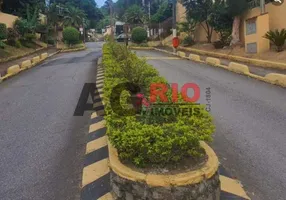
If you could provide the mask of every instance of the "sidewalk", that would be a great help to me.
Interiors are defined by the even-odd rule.
[[[49,55],[58,51],[55,47],[50,47],[43,49],[24,57],[14,60],[2,63],[0,63],[0,73],[3,77],[6,73],[7,69],[8,68],[14,65],[20,65],[23,61],[32,59],[33,57],[41,55],[43,53],[48,53]]]
[[[249,67],[250,72],[256,75],[263,76],[267,75],[265,74],[274,73],[285,74],[286,76],[286,70],[277,69],[265,68],[260,66],[252,65],[247,63],[239,62],[236,61],[236,63],[245,64]],[[228,66],[229,63],[234,61],[231,61],[226,59],[220,58],[222,66],[223,65]],[[166,50],[172,52],[173,52],[173,48],[172,47],[164,46],[162,47],[156,47],[157,49],[161,49]],[[187,57],[192,53],[189,51],[180,49],[180,50],[177,51],[185,52]],[[200,55],[201,59],[201,60],[205,61],[205,60],[207,56],[203,55]]]

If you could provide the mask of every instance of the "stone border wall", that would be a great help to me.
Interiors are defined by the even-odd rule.
[[[112,171],[111,172],[111,185],[114,197],[119,200],[152,200],[150,199],[159,200],[220,200],[220,185],[219,174],[217,173],[212,177],[199,183],[192,185],[181,186],[159,187],[150,187],[145,183],[128,180],[121,177]]]
[[[196,200],[220,200],[220,183],[218,171],[218,167],[219,165],[217,156],[214,152],[205,142],[201,142],[201,146],[204,148],[208,158],[207,162],[199,169],[182,173],[172,175],[150,174],[145,174],[130,168],[120,162],[117,151],[110,143],[108,144],[109,150],[109,164],[111,172],[111,186],[115,199],[122,200]]]

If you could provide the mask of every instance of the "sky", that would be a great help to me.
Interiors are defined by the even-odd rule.
[[[105,0],[95,0],[96,4],[97,2],[98,7],[100,7],[104,5]],[[113,2],[116,2],[118,0],[113,0]]]
[[[105,1],[106,0],[95,0],[96,4],[97,2],[98,7],[104,6],[103,5]]]

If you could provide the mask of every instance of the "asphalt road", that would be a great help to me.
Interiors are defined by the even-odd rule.
[[[101,49],[102,43],[89,43],[87,51],[63,54],[59,54],[49,59],[42,64],[0,84],[0,196],[0,200],[63,200],[78,199],[80,195],[80,190],[84,152],[85,152],[85,136],[88,132],[88,127],[90,120],[90,112],[86,112],[82,117],[77,117],[73,116],[80,95],[85,82],[89,83],[95,82],[96,62],[97,58],[101,55]]]
[[[255,200],[286,200],[286,97],[286,89],[275,86],[244,76],[233,73],[228,71],[203,64],[196,63],[188,60],[178,60],[166,59],[167,54],[154,51],[137,51],[138,56],[155,57],[147,61],[152,65],[171,83],[177,83],[181,86],[186,83],[191,82],[198,84],[201,90],[201,94],[200,103],[206,103],[206,88],[211,87],[212,112],[211,112],[214,117],[216,128],[212,145],[219,157],[222,164],[234,176],[241,180],[251,198]]]

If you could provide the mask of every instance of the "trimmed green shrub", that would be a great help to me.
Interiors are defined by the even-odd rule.
[[[275,31],[273,31],[271,30],[266,33],[264,37],[265,38],[271,41],[276,47],[276,51],[279,52],[283,51],[284,49],[284,47],[286,39],[286,29],[283,29],[279,31],[277,28]]]
[[[63,34],[63,39],[67,44],[71,45],[79,43],[80,35],[79,31],[76,28],[72,27],[68,27],[64,29]]]
[[[36,35],[31,33],[27,33],[24,35],[24,39],[29,42],[32,42],[35,38],[36,40]]]
[[[168,84],[164,77],[160,77],[158,72],[143,59],[138,58],[136,54],[127,49],[124,45],[108,42],[103,46],[103,64],[105,68],[104,90],[105,112],[105,117],[107,128],[107,133],[112,144],[118,151],[119,158],[124,162],[131,162],[139,167],[143,167],[147,165],[165,165],[179,162],[186,158],[199,159],[205,152],[201,149],[199,140],[209,141],[213,138],[211,136],[215,129],[210,115],[202,105],[195,105],[191,103],[182,105],[182,98],[179,98],[178,104],[172,103],[171,108],[184,109],[191,109],[195,112],[190,116],[181,114],[171,115],[153,115],[150,111],[151,105],[142,107],[142,113],[130,113],[134,115],[118,114],[115,109],[122,107],[129,108],[130,101],[130,97],[138,92],[134,90],[133,95],[124,90],[120,96],[120,105],[111,107],[111,103],[115,100],[112,95],[114,87],[122,83],[130,82],[139,86],[141,90],[140,93],[144,94],[147,102],[150,94],[150,85],[153,83],[161,83]],[[167,96],[170,103],[172,95],[169,90]],[[159,107],[162,108],[171,107],[169,104]],[[163,103],[158,99],[156,103]]]
[[[22,46],[21,42],[19,41],[21,40],[16,40],[15,45],[16,48],[21,48]]]
[[[144,28],[140,27],[137,27],[133,29],[132,32],[131,36],[131,40],[136,43],[141,43],[147,40],[147,32]]]
[[[0,40],[3,40],[7,38],[7,29],[6,24],[0,23]]]
[[[183,39],[182,44],[184,47],[191,46],[195,44],[195,42],[191,36],[187,36]]]
[[[50,36],[49,36],[47,40],[47,43],[51,45],[55,45],[56,42],[54,38]]]
[[[5,44],[5,43],[0,40],[0,48],[3,49],[4,49],[6,45]]]
[[[8,28],[7,31],[7,44],[11,46],[15,46],[16,44],[17,39],[19,38],[19,34],[18,33],[15,29],[11,28]]]

